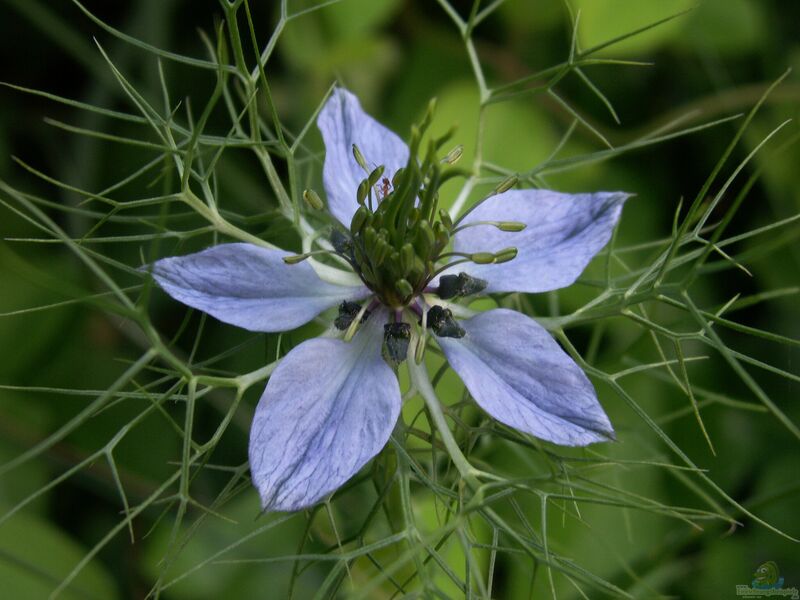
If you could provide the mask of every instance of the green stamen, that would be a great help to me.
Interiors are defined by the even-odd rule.
[[[516,257],[516,249],[508,248],[499,252],[478,252],[469,254],[446,251],[456,230],[447,211],[439,208],[439,192],[442,182],[461,173],[448,167],[462,155],[463,148],[459,145],[441,159],[440,149],[454,133],[453,129],[440,138],[430,139],[422,152],[422,140],[432,120],[435,102],[431,102],[421,123],[413,128],[409,144],[409,159],[406,165],[394,173],[386,173],[384,164],[368,170],[368,160],[357,146],[353,145],[353,156],[366,175],[358,186],[356,198],[359,205],[351,220],[349,234],[337,230],[330,238],[336,251],[347,259],[366,286],[370,288],[384,305],[401,310],[426,290],[431,280],[443,270],[445,261],[454,256],[480,264],[504,262]],[[524,224],[511,221],[489,223],[503,231],[516,232],[525,228]],[[307,201],[313,206],[318,198],[309,191]],[[308,256],[287,257],[287,262],[298,262]],[[515,179],[498,186],[498,190],[505,186],[510,187],[516,183]]]

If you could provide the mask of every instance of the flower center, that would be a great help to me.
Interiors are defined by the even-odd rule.
[[[338,250],[347,255],[357,273],[368,287],[374,291],[382,303],[391,308],[402,308],[423,291],[436,272],[437,262],[450,240],[452,223],[446,213],[438,210],[439,188],[443,178],[437,151],[447,138],[431,141],[427,156],[421,165],[415,160],[422,130],[417,129],[412,136],[410,159],[406,167],[393,174],[391,182],[384,174],[384,167],[380,166],[369,173],[359,186],[357,196],[359,205],[350,224],[349,235],[340,233],[333,241]],[[357,148],[353,148],[357,160],[366,164]]]
[[[387,178],[383,165],[369,171],[366,159],[354,144],[353,155],[366,174],[357,191],[358,208],[354,214],[348,231],[334,230],[331,241],[336,251],[347,259],[362,280],[388,308],[399,309],[409,305],[445,267],[452,258],[479,263],[505,262],[516,257],[516,248],[507,248],[498,253],[484,252],[465,254],[445,251],[453,235],[458,229],[446,211],[439,208],[439,189],[451,177],[463,175],[463,171],[448,167],[461,156],[460,146],[440,159],[440,149],[452,135],[452,131],[440,138],[431,139],[421,164],[417,159],[421,139],[432,118],[432,106],[420,125],[412,128],[408,164]],[[476,293],[485,287],[485,282],[474,279],[472,288],[463,278],[448,288],[449,297]],[[520,223],[490,223],[507,231],[519,231],[525,226]]]
[[[462,224],[465,217],[484,200],[480,200],[454,222],[447,211],[439,208],[439,189],[449,179],[470,174],[451,167],[461,155],[461,147],[457,147],[445,156],[440,158],[440,150],[453,134],[452,130],[442,137],[429,139],[422,162],[418,160],[421,140],[432,119],[433,102],[423,121],[412,129],[408,163],[393,174],[385,174],[385,166],[368,169],[367,160],[356,145],[352,147],[354,158],[366,175],[357,188],[356,197],[358,206],[347,229],[334,227],[330,239],[334,252],[347,261],[366,286],[374,293],[375,298],[363,304],[343,302],[334,323],[348,342],[379,302],[390,309],[390,321],[385,325],[383,351],[388,362],[395,365],[405,360],[412,337],[412,324],[419,334],[417,338],[423,351],[428,329],[440,337],[462,338],[466,331],[458,324],[450,310],[434,304],[428,309],[425,302],[416,298],[424,292],[437,294],[443,301],[478,294],[487,287],[487,281],[464,273],[441,275],[444,271],[466,262],[481,264],[501,263],[514,260],[518,249],[510,247],[494,252],[469,252],[447,251],[451,238],[462,229],[478,225],[490,225],[507,232],[519,232],[525,228],[525,223],[500,221],[472,221]],[[289,264],[295,264],[315,254],[330,254],[328,249],[283,258]],[[509,177],[498,185],[489,196],[507,191],[516,184],[516,177]],[[307,190],[304,196],[310,206],[319,209],[323,203],[316,194]],[[438,277],[438,287],[431,289],[431,281]]]

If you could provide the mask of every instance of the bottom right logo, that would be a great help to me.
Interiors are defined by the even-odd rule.
[[[775,596],[786,597],[796,600],[800,600],[800,590],[796,587],[788,588],[784,588],[784,578],[780,574],[777,564],[773,561],[768,561],[757,568],[753,575],[753,579],[750,585],[736,585],[736,595],[746,597],[766,597]]]

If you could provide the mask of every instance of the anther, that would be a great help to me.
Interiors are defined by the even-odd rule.
[[[498,185],[494,190],[494,194],[500,194],[507,191],[516,186],[518,182],[518,177],[515,175],[511,175],[506,178],[498,184]]]
[[[383,347],[385,359],[395,366],[403,362],[407,357],[411,334],[411,324],[403,322],[393,322],[384,325],[384,343]]]
[[[324,204],[318,194],[314,190],[308,189],[303,192],[303,197],[306,202],[312,209],[317,210],[321,210],[324,208]]]
[[[307,253],[306,254],[292,255],[283,257],[283,261],[287,264],[292,265],[297,264],[301,262],[306,260],[312,254]]]
[[[496,260],[496,256],[494,253],[486,252],[477,252],[469,255],[469,259],[473,262],[477,264],[493,264]]]
[[[457,162],[461,157],[463,153],[463,145],[458,145],[449,152],[442,161],[445,164],[451,165]]]
[[[338,330],[343,331],[348,329],[361,311],[363,307],[357,303],[348,301],[344,301],[339,305],[338,314],[334,321],[334,325]],[[366,321],[370,314],[369,310],[365,310],[358,323],[362,323]]]
[[[357,146],[353,143],[352,148],[353,156],[358,164],[363,170],[368,171],[367,163],[363,155]]]
[[[472,221],[460,226],[454,230],[454,234],[465,229],[480,226],[492,226],[504,232],[519,232],[524,230],[527,226],[525,223],[516,221]]]
[[[518,252],[517,248],[513,247],[509,247],[495,254],[495,264],[499,264],[507,262],[512,260],[517,257]]]
[[[358,312],[352,320],[344,335],[343,340],[348,343],[352,340],[364,320],[369,316],[368,305],[365,303],[359,310]]]
[[[444,275],[440,277],[437,295],[443,299],[448,299],[472,295],[476,294],[484,290],[489,283],[485,280],[471,276],[466,273],[462,272],[457,275]]]
[[[462,338],[467,333],[453,317],[451,310],[435,305],[428,311],[427,318],[427,324],[428,328],[432,329],[437,336],[441,337]]]
[[[509,221],[507,222],[500,222],[496,223],[496,227],[500,230],[506,232],[518,232],[522,231],[526,228],[527,224],[520,222]]]

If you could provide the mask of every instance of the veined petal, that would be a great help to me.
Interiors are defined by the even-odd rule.
[[[311,266],[305,263],[289,265],[282,260],[291,253],[244,243],[231,243],[212,247],[198,253],[185,256],[165,258],[154,263],[152,270],[153,277],[168,294],[180,302],[203,311],[224,322],[253,331],[273,332],[290,330],[307,322],[321,312],[345,300],[353,300],[365,297],[370,292],[363,286],[339,286],[321,280]]]
[[[467,332],[463,338],[437,338],[450,364],[459,375],[478,404],[488,413],[502,423],[539,438],[562,445],[577,446],[613,439],[613,429],[596,396],[594,389],[584,373],[543,328],[530,318],[515,311],[496,308],[459,323]]]
[[[455,235],[454,250],[458,252],[495,252],[511,246],[518,248],[517,257],[509,262],[493,265],[459,265],[468,274],[490,281],[486,292],[542,292],[565,287],[573,283],[598,251],[606,245],[619,218],[623,203],[630,195],[622,192],[603,192],[575,195],[544,190],[511,190],[487,199],[465,218],[464,224],[482,221],[513,221],[525,223],[527,228],[520,232],[504,232],[491,225],[478,225],[464,229]]]
[[[343,225],[349,226],[354,212],[358,207],[356,196],[358,185],[367,175],[354,159],[352,145],[357,146],[366,159],[368,168],[373,169],[381,165],[385,166],[384,176],[391,180],[396,171],[407,164],[409,153],[408,147],[398,136],[364,112],[357,98],[351,93],[341,88],[335,88],[319,115],[317,124],[322,134],[326,152],[324,164],[323,181],[330,211]]]
[[[274,371],[259,403],[251,429],[249,455],[253,483],[259,490],[265,510],[292,511],[312,506],[342,485],[384,447],[398,418],[401,404],[399,385],[396,376],[381,356],[383,328],[388,316],[383,311],[372,315],[350,343],[334,339],[317,338],[304,342],[289,353]]]

